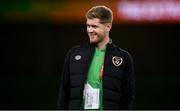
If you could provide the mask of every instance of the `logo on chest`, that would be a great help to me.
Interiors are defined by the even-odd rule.
[[[116,67],[120,66],[123,62],[123,59],[122,58],[117,56],[113,56],[112,58],[112,62]]]
[[[75,57],[75,61],[76,59],[77,61],[81,59],[81,55],[76,55]]]

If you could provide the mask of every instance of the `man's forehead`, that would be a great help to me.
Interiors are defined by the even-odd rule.
[[[88,24],[101,24],[100,19],[96,18],[92,18],[94,19],[87,19],[86,22]]]

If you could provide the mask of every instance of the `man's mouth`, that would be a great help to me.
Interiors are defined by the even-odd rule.
[[[91,34],[90,32],[89,36],[92,37],[98,35],[96,34]]]

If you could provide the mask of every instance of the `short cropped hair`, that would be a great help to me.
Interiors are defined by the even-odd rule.
[[[111,9],[105,6],[95,6],[91,8],[86,14],[86,19],[92,19],[96,18],[100,19],[101,23],[112,23],[113,21],[113,13]]]

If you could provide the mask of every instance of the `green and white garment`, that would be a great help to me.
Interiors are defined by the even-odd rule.
[[[103,96],[102,87],[102,79],[100,79],[100,72],[104,59],[105,52],[105,48],[104,48],[100,50],[99,51],[96,47],[95,51],[91,64],[90,63],[90,68],[89,68],[87,80],[84,88],[83,103],[83,109],[98,109],[102,110],[103,109],[102,104],[102,94]]]

